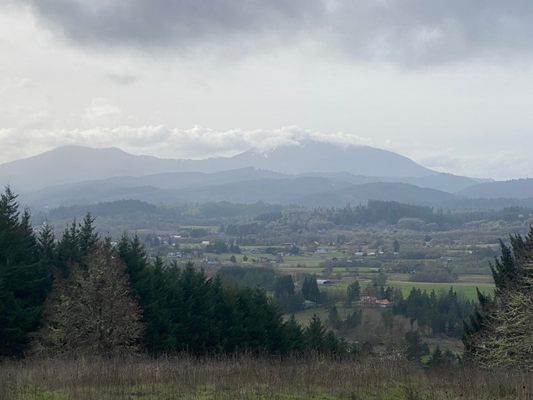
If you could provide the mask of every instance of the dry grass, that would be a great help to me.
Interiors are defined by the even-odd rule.
[[[438,370],[427,370],[398,361],[343,361],[313,358],[304,360],[298,359],[285,360],[259,359],[248,357],[201,360],[185,357],[171,359],[53,360],[6,362],[0,365],[0,399],[19,400],[51,400],[124,399],[149,400],[193,399],[316,399],[386,400],[453,399],[533,399],[533,376],[500,372],[486,372],[467,370],[457,367]]]

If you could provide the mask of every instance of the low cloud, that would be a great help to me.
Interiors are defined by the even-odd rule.
[[[0,129],[0,161],[6,161],[32,155],[60,146],[69,145],[78,145],[96,147],[110,147],[115,146],[136,154],[145,154],[173,158],[205,158],[217,156],[230,156],[253,148],[265,151],[281,146],[293,145],[309,139],[342,145],[368,145],[372,142],[368,139],[345,133],[325,133],[306,130],[296,127],[287,127],[271,130],[247,130],[237,129],[221,131],[200,127],[188,129],[171,128],[164,126],[144,126],[140,127],[121,126],[112,128],[100,128],[47,131],[44,135],[41,130]],[[19,149],[15,154],[11,151],[15,148]],[[105,106],[96,109],[107,110]]]
[[[100,148],[109,147],[117,147],[134,154],[142,154],[168,158],[185,158],[198,159],[222,156],[231,156],[251,149],[255,149],[267,152],[278,147],[294,145],[309,140],[336,144],[340,146],[355,145],[363,145],[384,148],[407,156],[427,167],[438,171],[483,178],[508,179],[533,175],[531,167],[530,156],[527,146],[520,149],[487,151],[480,155],[473,155],[466,149],[447,148],[430,150],[414,147],[409,148],[391,143],[375,143],[371,139],[344,132],[329,133],[308,130],[293,126],[270,130],[264,129],[250,130],[236,129],[220,131],[198,126],[188,129],[183,129],[150,125],[141,127],[121,126],[110,128],[69,129],[47,130],[45,134],[41,129],[23,128],[0,129],[0,163],[38,154],[60,146],[77,145]]]
[[[425,166],[437,171],[482,178],[490,178],[500,180],[510,179],[520,177],[533,176],[533,170],[531,166],[531,159],[526,149],[498,150],[491,151],[489,156],[485,153],[480,155],[471,153],[467,151],[459,152],[450,148],[437,151],[427,151],[423,154],[412,154],[416,160]],[[508,160],[512,160],[511,164]]]

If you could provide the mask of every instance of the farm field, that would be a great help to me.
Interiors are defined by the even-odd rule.
[[[412,282],[401,279],[387,279],[387,286],[396,287],[401,289],[404,297],[408,296],[412,288],[416,288],[429,291],[435,290],[436,292],[443,291],[448,291],[451,287],[459,294],[463,295],[468,299],[473,300],[477,299],[476,287],[483,293],[491,295],[494,289],[494,284],[489,282],[483,278],[478,281],[462,281],[460,278],[458,282],[445,283],[423,282]],[[325,285],[321,286],[321,290],[328,292],[345,292],[349,282],[340,282],[329,285]],[[367,279],[365,280],[360,280],[361,287],[364,288],[369,285],[371,281]]]
[[[301,255],[283,255],[281,264],[276,262],[277,257],[270,253],[264,252],[265,246],[241,246],[241,253],[229,253],[225,254],[205,253],[203,258],[190,260],[199,265],[208,260],[215,260],[225,265],[231,265],[232,257],[243,266],[258,267],[270,266],[284,274],[315,274],[320,278],[324,272],[324,263],[345,257],[347,253],[333,247],[327,248],[325,253],[318,254],[306,252]],[[460,294],[471,300],[475,300],[477,296],[476,287],[483,293],[491,294],[494,286],[492,278],[489,274],[460,274],[456,282],[410,282],[411,275],[404,273],[387,273],[387,285],[400,288],[406,297],[413,287],[429,291],[433,290],[437,291],[448,290],[452,287]],[[378,262],[382,264],[382,269],[386,270],[395,263],[404,262],[416,263],[415,261],[404,259],[399,256],[395,258],[377,256],[370,258],[353,258],[351,266],[333,266],[330,270],[333,281],[339,281],[334,284],[322,287],[326,291],[345,291],[348,284],[355,279],[359,280],[363,288],[367,286],[371,280],[377,273],[377,268],[367,265]],[[443,264],[441,260],[426,260],[426,265],[436,265]]]
[[[407,296],[413,287],[424,290],[430,291],[435,290],[436,292],[444,290],[446,291],[452,288],[459,294],[464,296],[468,299],[473,300],[477,299],[477,294],[476,287],[483,293],[491,294],[494,288],[494,284],[480,283],[479,284],[458,282],[450,283],[439,283],[417,282],[392,281],[388,281],[388,285],[400,288],[405,297]]]

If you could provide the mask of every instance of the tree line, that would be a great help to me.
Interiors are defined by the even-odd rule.
[[[92,217],[89,213],[81,223],[73,222],[59,240],[55,240],[52,228],[45,225],[38,234],[32,229],[29,211],[21,211],[15,194],[9,188],[0,196],[0,356],[9,357],[28,355],[94,354],[109,355],[118,353],[143,352],[156,355],[186,352],[198,355],[243,352],[284,355],[311,351],[340,354],[352,351],[348,343],[334,334],[316,316],[306,328],[298,324],[294,318],[285,321],[279,308],[262,289],[228,285],[218,276],[211,278],[190,264],[183,268],[165,264],[161,258],[150,260],[137,237],[124,236],[117,244],[96,234]]]

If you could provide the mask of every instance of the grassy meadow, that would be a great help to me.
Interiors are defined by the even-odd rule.
[[[429,369],[394,360],[378,361],[337,360],[316,358],[283,360],[246,357],[223,359],[195,359],[187,357],[160,359],[54,360],[10,362],[0,364],[0,400],[109,400],[114,399],[147,400],[196,399],[276,399],[282,400],[309,399],[385,400],[450,399],[469,399],[473,400],[506,399],[512,400],[531,399],[533,391],[533,376],[500,372],[487,372],[465,369],[461,367]]]

